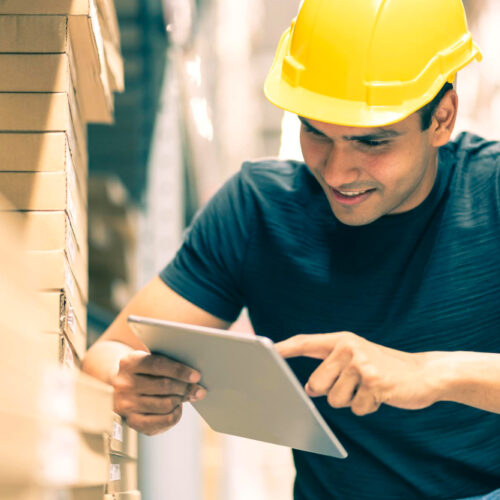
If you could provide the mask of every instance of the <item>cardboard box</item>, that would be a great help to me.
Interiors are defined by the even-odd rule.
[[[22,216],[21,226],[23,246],[27,252],[41,252],[45,255],[53,255],[57,250],[57,255],[64,251],[70,267],[75,277],[83,298],[86,300],[88,296],[88,277],[87,248],[86,241],[77,242],[72,226],[66,213],[61,211],[45,212],[25,212],[21,213],[11,212],[0,212],[0,220],[18,215]]]
[[[67,17],[59,16],[22,15],[18,16],[14,15],[0,15],[0,53],[66,53],[69,49],[69,25]],[[5,12],[3,3],[1,6],[1,13]]]
[[[88,183],[88,163],[87,152],[82,156],[74,138],[74,134],[71,130],[67,133],[61,132],[37,133],[0,133],[0,171],[17,172],[61,172],[71,168],[75,173],[78,187],[83,201],[86,206]]]
[[[108,494],[104,496],[104,500],[141,500],[141,493],[138,491],[132,491],[130,492],[125,492],[112,494]]]
[[[4,54],[0,53],[0,66],[2,70],[0,73],[0,92],[68,92],[71,87],[72,82],[69,65],[69,59],[67,54]]]
[[[99,487],[63,489],[38,487],[23,487],[2,485],[0,488],[0,500],[103,500],[104,494],[104,486]]]
[[[0,131],[5,132],[65,132],[69,134],[74,133],[74,137],[70,137],[70,144],[76,142],[81,158],[85,158],[83,151],[87,151],[87,141],[86,128],[77,107],[74,92],[62,92],[60,93],[0,93]]]
[[[37,290],[56,291],[68,289],[70,293],[70,297],[77,301],[77,294],[81,293],[81,301],[86,305],[88,296],[88,283],[87,274],[82,273],[87,270],[79,264],[79,268],[73,268],[68,261],[65,250],[51,250],[53,251],[27,252],[27,263],[29,269],[38,269],[38,276],[34,277],[33,284]]]
[[[138,433],[126,424],[120,415],[113,413],[113,428],[110,437],[110,453],[116,455],[131,459],[138,459]]]
[[[33,280],[33,286],[40,290],[47,292],[40,295],[45,311],[44,319],[40,322],[40,326],[46,333],[65,333],[68,338],[80,361],[83,360],[87,345],[86,332],[86,306],[70,266],[67,261],[64,251],[50,251],[46,252],[27,252],[27,269],[39,269]]]
[[[64,358],[61,362],[66,366],[76,369],[81,369],[82,362],[85,356],[87,343],[86,334],[82,331],[80,326],[74,323],[72,327],[56,332],[53,331],[47,332],[42,336],[44,337],[56,339],[62,336],[64,338],[71,353],[64,353]]]
[[[31,332],[33,336],[41,333],[39,320],[45,313],[31,284],[31,276],[26,268],[26,260],[21,238],[19,225],[12,219],[6,220],[0,219],[0,258],[0,302],[1,306],[0,325],[0,333],[6,328],[22,333]],[[0,195],[0,209],[8,209],[12,207],[4,202]]]
[[[19,372],[28,374],[35,379],[39,379],[47,369],[57,368],[57,364],[50,361],[38,353],[46,351],[42,338],[41,332],[24,329],[25,323],[23,316],[19,316],[19,323],[11,322],[10,324],[6,323],[3,314],[0,320],[0,329],[2,333],[0,336],[0,369],[5,377],[0,378],[1,393],[0,404],[4,404],[4,389],[12,384],[13,373]],[[9,306],[15,306],[14,313],[21,313],[21,308],[16,304],[9,304]],[[8,374],[11,367],[13,371],[10,376]],[[23,312],[26,317],[26,309]]]
[[[105,453],[105,443],[103,435],[82,433],[73,428],[59,424],[55,425],[39,419],[9,412],[0,412],[0,426],[9,431],[4,433],[0,442],[0,456],[2,460],[0,471],[0,485],[42,485],[58,487],[97,486],[104,484],[107,478],[108,458]]]
[[[67,92],[71,97],[70,107],[73,114],[81,116],[81,96],[79,91],[77,70],[71,42],[67,41],[66,52],[61,54],[17,53],[0,53],[0,66],[3,70],[0,74],[0,92]]]
[[[136,491],[138,486],[138,470],[137,461],[125,459],[115,455],[110,455],[109,478],[106,488],[106,494],[113,494],[126,492]]]
[[[57,15],[88,16],[94,0],[45,0],[42,2],[38,0],[2,0],[1,7],[1,13],[6,14],[45,15]]]
[[[113,100],[106,67],[104,43],[96,5],[94,0],[45,0],[41,2],[37,0],[2,0],[1,9],[3,14],[17,14],[70,15],[68,19],[70,36],[74,50],[78,57],[76,61],[82,93],[82,110],[85,121],[111,123],[113,112]],[[108,24],[112,25],[112,19]],[[107,12],[103,12],[104,17]]]
[[[97,4],[98,12],[101,17],[101,25],[104,37],[109,39],[119,50],[120,47],[121,38],[117,14],[114,2],[113,0],[97,0]]]
[[[81,372],[68,370],[42,356],[37,357],[30,353],[30,336],[7,331],[2,333],[1,345],[9,349],[8,353],[4,351],[0,356],[2,360],[0,367],[1,380],[0,385],[2,396],[0,403],[0,411],[6,411],[20,415],[31,416],[48,421],[53,425],[66,424],[83,432],[106,436],[104,454],[108,453],[109,434],[112,427],[113,388]],[[44,342],[40,337],[33,337],[32,344],[40,348],[39,352],[44,352]]]
[[[68,215],[80,246],[84,245],[87,240],[87,212],[78,190],[75,177],[70,168],[63,172],[0,172],[0,192],[11,204],[15,210],[28,211],[65,211]]]
[[[43,335],[39,338],[42,340],[43,347],[43,351],[38,354],[44,357],[48,361],[61,366],[63,368],[71,370],[76,370],[77,368],[76,364],[77,362],[72,349],[66,337],[62,334],[57,334],[53,335]]]
[[[44,310],[44,316],[39,322],[39,327],[43,333],[55,334],[64,333],[67,337],[79,360],[82,361],[86,351],[87,341],[87,321],[86,308],[84,304],[76,302],[74,306],[71,302],[72,298],[69,295],[68,286],[65,290],[52,292],[48,291],[44,292],[39,292],[40,302],[43,306]]]
[[[75,53],[79,57],[75,60],[82,97],[81,108],[85,121],[96,123],[113,123],[114,101],[108,76],[104,43],[99,19],[95,5],[94,0],[89,0],[89,16],[70,16],[70,34]]]
[[[120,49],[116,47],[113,43],[105,39],[104,42],[105,51],[108,76],[111,88],[115,92],[123,92],[125,89],[125,74],[124,61],[121,54]]]
[[[115,9],[112,0],[97,0],[99,18],[101,27],[105,52],[105,57],[110,85],[113,91],[123,92],[125,86],[124,63],[121,53],[120,34],[118,27],[118,22]]]
[[[23,248],[27,251],[41,251],[64,250],[66,254],[71,267],[74,269],[82,268],[81,272],[86,274],[88,265],[88,246],[86,241],[81,242],[77,240],[68,216],[65,211],[45,211],[41,212],[37,211],[27,212],[4,212],[0,211],[0,223],[7,223],[12,222],[18,225]]]

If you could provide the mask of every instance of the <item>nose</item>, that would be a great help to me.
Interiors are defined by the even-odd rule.
[[[338,188],[349,185],[356,182],[360,176],[360,168],[356,166],[356,159],[352,152],[349,151],[348,145],[332,144],[323,164],[322,173],[323,178],[331,187]]]

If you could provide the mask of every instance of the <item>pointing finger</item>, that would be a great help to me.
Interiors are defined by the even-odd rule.
[[[335,334],[306,334],[304,335],[297,335],[286,340],[278,343],[275,346],[281,356],[285,358],[290,358],[302,356],[318,359],[325,359],[330,353],[334,347],[335,343]]]

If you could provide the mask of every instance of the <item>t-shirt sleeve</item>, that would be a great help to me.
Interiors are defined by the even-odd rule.
[[[243,293],[241,287],[242,266],[243,266],[252,216],[241,171],[227,181],[202,210],[198,212],[189,228],[186,232],[184,242],[174,258],[161,272],[159,276],[169,287],[187,300],[206,311],[226,321],[232,322],[236,320],[244,304]]]

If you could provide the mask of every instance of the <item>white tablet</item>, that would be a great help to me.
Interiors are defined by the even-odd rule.
[[[271,340],[265,337],[241,335],[222,330],[138,317],[131,315],[128,319],[131,328],[152,353],[161,354],[198,370],[202,375],[201,385],[208,390],[204,399],[193,403],[194,407],[211,428],[216,431],[338,458],[347,458],[347,453],[322,417],[288,365],[275,349]]]

